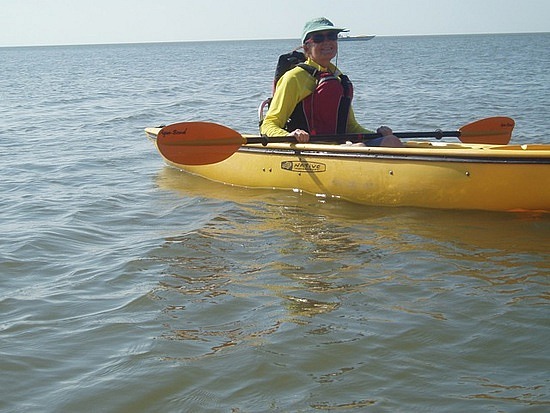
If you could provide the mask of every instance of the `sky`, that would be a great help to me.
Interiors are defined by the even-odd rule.
[[[280,39],[299,38],[304,23],[314,17],[326,16],[335,24],[349,28],[352,35],[373,34],[380,36],[483,33],[550,32],[550,0],[544,0],[70,0],[0,0],[0,46],[15,46],[160,42],[215,40]]]

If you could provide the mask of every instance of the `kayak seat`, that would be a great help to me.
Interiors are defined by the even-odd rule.
[[[258,108],[258,119],[259,123],[258,124],[260,128],[262,124],[265,116],[265,113],[269,107],[270,101],[271,103],[272,98],[267,98],[261,102]]]

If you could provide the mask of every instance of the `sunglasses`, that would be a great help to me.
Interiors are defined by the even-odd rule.
[[[330,41],[334,41],[338,39],[338,33],[336,32],[329,32],[325,34],[321,33],[318,33],[312,34],[310,39],[315,43],[321,43],[325,41],[326,40]]]

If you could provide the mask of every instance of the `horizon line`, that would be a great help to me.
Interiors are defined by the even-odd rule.
[[[183,43],[215,42],[248,41],[266,41],[289,40],[295,40],[300,41],[300,38],[257,38],[215,39],[189,40],[174,40],[136,41],[121,42],[85,43],[62,43],[40,44],[26,44],[4,45],[0,45],[0,48],[14,48],[37,47],[57,47],[80,46],[95,46],[118,45],[162,44]],[[377,38],[398,37],[418,37],[441,36],[495,35],[518,35],[541,34],[550,34],[550,31],[532,31],[528,32],[485,32],[463,33],[441,33],[419,34],[380,35],[373,35]]]

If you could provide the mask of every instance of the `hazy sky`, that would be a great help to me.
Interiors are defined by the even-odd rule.
[[[299,38],[304,22],[314,17],[326,16],[336,24],[351,29],[351,34],[403,35],[474,33],[550,32],[550,0],[318,0],[65,0],[0,0],[0,46],[144,42],[282,38]]]

